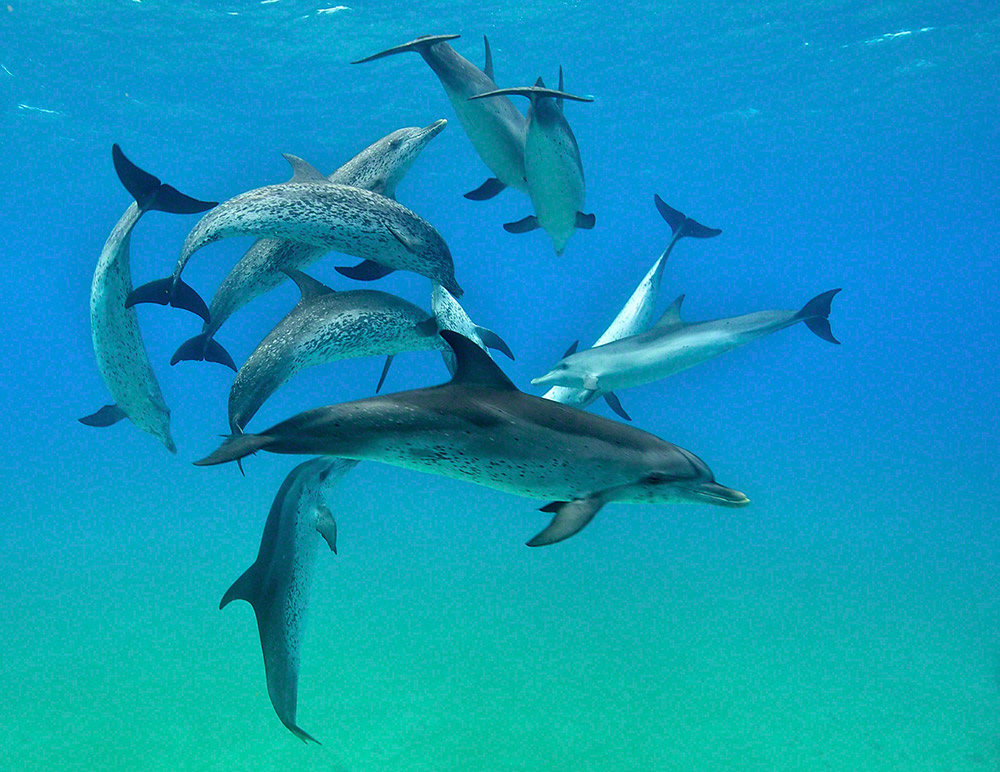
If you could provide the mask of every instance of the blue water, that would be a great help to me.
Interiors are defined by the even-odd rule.
[[[1000,534],[997,503],[998,277],[1000,11],[990,3],[540,3],[496,9],[459,3],[355,3],[334,13],[304,2],[13,2],[0,10],[0,180],[4,315],[0,555],[0,770],[601,770],[1000,770]],[[504,336],[518,360],[500,363],[520,388],[548,369],[572,340],[593,341],[611,320],[670,237],[651,204],[654,192],[723,235],[679,244],[666,268],[661,306],[683,291],[689,320],[800,306],[820,291],[843,286],[830,317],[838,348],[797,326],[670,379],[620,394],[636,424],[699,454],[722,482],[750,495],[750,508],[610,506],[579,536],[544,550],[522,546],[547,520],[532,500],[374,464],[362,464],[336,492],[340,555],[321,555],[302,667],[298,721],[325,744],[305,747],[280,726],[267,700],[253,615],[245,604],[217,610],[220,595],[253,559],[272,495],[296,459],[262,454],[248,461],[245,480],[232,467],[194,468],[225,430],[230,371],[212,364],[167,365],[174,348],[199,328],[191,314],[147,305],[138,314],[169,407],[178,457],[127,423],[97,431],[75,421],[108,401],[91,349],[87,300],[103,240],[130,201],[111,168],[110,145],[117,141],[136,162],[190,195],[220,200],[288,177],[280,152],[296,153],[327,172],[391,129],[450,119],[399,187],[398,198],[434,224],[449,243],[470,316]],[[455,48],[479,65],[488,33],[501,86],[525,85],[565,67],[567,89],[596,95],[595,103],[565,106],[581,148],[595,230],[577,233],[559,259],[542,232],[514,237],[499,226],[531,213],[529,199],[511,190],[484,204],[461,198],[488,177],[431,71],[412,53],[356,67],[347,62],[425,33],[463,33]],[[254,422],[258,429],[306,408],[370,395],[382,364],[374,359],[335,363],[305,372],[270,399]],[[149,213],[134,232],[131,262],[136,283],[166,275],[194,218]],[[234,316],[218,337],[240,362],[296,300],[286,285]],[[207,298],[250,242],[236,238],[196,253],[184,277]],[[411,389],[446,379],[439,356],[400,355],[385,388]],[[427,280],[396,273],[378,284],[427,307]],[[354,261],[331,254],[311,271],[336,288],[351,287],[333,268]]]

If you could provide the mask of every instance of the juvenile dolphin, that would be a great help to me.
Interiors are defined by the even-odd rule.
[[[298,465],[286,477],[272,503],[264,529],[256,560],[225,593],[220,603],[220,610],[234,600],[246,600],[254,609],[263,654],[268,694],[275,712],[283,724],[303,741],[318,742],[296,724],[298,675],[300,660],[300,643],[303,633],[316,549],[321,535],[332,551],[336,553],[336,523],[325,501],[326,493],[358,462],[327,458],[316,458]]]
[[[307,410],[258,434],[233,435],[217,450],[196,465],[213,465],[237,460],[258,450],[289,454],[320,454],[360,460],[367,459],[462,480],[527,497],[554,499],[542,511],[555,513],[550,525],[527,543],[533,547],[559,542],[583,528],[604,504],[612,502],[647,503],[693,501],[740,507],[750,502],[746,495],[718,484],[707,466],[691,453],[633,427],[520,392],[486,354],[471,341],[449,330],[441,333],[456,353],[456,376],[447,384]]]
[[[649,331],[564,357],[548,374],[532,380],[533,385],[559,385],[605,392],[646,384],[669,376],[764,336],[801,322],[819,337],[832,343],[839,344],[832,334],[828,320],[832,298],[841,290],[835,289],[823,293],[812,299],[800,311],[763,311],[736,317],[688,324],[681,320],[680,309],[684,296],[680,295]]]
[[[470,96],[470,101],[512,95],[526,96],[532,103],[528,112],[524,154],[527,185],[535,214],[503,226],[510,233],[527,233],[541,226],[551,238],[557,255],[561,255],[575,228],[592,229],[595,223],[595,215],[582,213],[585,199],[584,174],[577,141],[563,114],[562,99],[591,103],[594,98],[575,96],[564,91],[547,89],[539,77],[534,87],[500,89]]]
[[[495,176],[485,181],[479,188],[466,194],[467,199],[484,200],[496,195],[508,186],[527,193],[528,186],[525,180],[525,162],[524,158],[526,119],[506,97],[481,103],[469,102],[470,97],[498,89],[493,77],[492,56],[488,40],[484,37],[486,56],[484,70],[478,68],[455,51],[447,41],[461,37],[458,35],[421,36],[409,42],[353,62],[358,64],[400,53],[412,51],[420,54],[440,80],[461,124],[479,156]]]
[[[99,371],[114,401],[93,414],[79,419],[84,425],[104,427],[126,418],[139,428],[155,436],[172,452],[177,452],[168,427],[170,415],[144,346],[135,310],[125,307],[125,301],[132,288],[130,265],[130,239],[132,230],[145,211],[156,210],[181,214],[197,213],[212,207],[215,203],[196,200],[185,195],[130,162],[115,143],[112,147],[113,162],[119,179],[135,200],[122,215],[104,245],[93,277],[90,298],[90,312],[92,339]]]
[[[256,241],[227,275],[213,296],[209,309],[210,320],[203,325],[202,332],[181,345],[171,360],[171,364],[186,360],[204,360],[221,363],[236,369],[233,359],[213,337],[230,316],[257,297],[277,287],[287,278],[283,269],[304,269],[319,260],[328,250],[295,242],[263,238]],[[363,188],[394,199],[396,188],[426,145],[443,130],[447,122],[441,119],[423,128],[409,127],[398,129],[364,149],[326,178],[330,182]],[[319,181],[324,176],[297,157],[285,155],[294,171],[292,181]],[[345,269],[351,274],[357,269]]]
[[[435,318],[410,302],[389,293],[370,290],[335,292],[325,285],[298,271],[287,271],[301,292],[301,300],[260,343],[238,372],[230,391],[228,405],[230,426],[234,432],[240,432],[268,398],[302,369],[342,359],[381,355],[388,357],[379,387],[384,379],[393,355],[405,351],[448,349],[447,345],[440,336]]]
[[[640,333],[646,330],[652,321],[659,294],[663,270],[665,263],[677,242],[683,237],[710,238],[721,234],[721,230],[706,227],[667,205],[658,195],[654,195],[655,204],[661,216],[671,227],[673,235],[666,248],[648,271],[626,303],[610,325],[594,344],[595,348],[614,341]],[[543,398],[582,408],[586,407],[602,395],[609,407],[625,420],[631,420],[614,393],[561,386],[552,386]],[[578,344],[574,343],[563,357],[575,353]]]

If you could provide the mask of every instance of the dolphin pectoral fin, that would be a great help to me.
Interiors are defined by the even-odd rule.
[[[105,427],[110,426],[127,417],[125,413],[116,404],[111,404],[104,406],[93,414],[79,418],[78,421],[85,425],[95,427]]]
[[[407,235],[387,224],[386,223],[386,228],[395,239],[409,252],[416,254],[417,250],[416,246]]]
[[[833,335],[828,319],[831,309],[831,303],[834,296],[842,290],[838,288],[823,293],[812,299],[798,312],[797,317],[803,320],[809,329],[819,337],[831,343],[841,344]]]
[[[608,406],[620,417],[627,421],[633,421],[629,415],[624,409],[618,397],[612,392],[608,392],[603,395]]]
[[[337,534],[337,526],[334,518],[331,512],[327,506],[321,504],[317,506],[316,529],[324,539],[333,553],[337,554],[336,544]]]
[[[539,228],[540,226],[536,216],[530,215],[518,221],[504,224],[503,229],[510,233],[519,234],[530,232]]]
[[[591,374],[583,376],[582,387],[586,390],[591,391],[595,391],[599,390],[598,377]]]
[[[564,540],[572,536],[584,528],[593,518],[605,503],[602,497],[596,495],[568,502],[553,502],[543,507],[539,510],[556,514],[546,528],[526,543],[529,547],[547,546]]]
[[[366,260],[361,263],[352,267],[336,267],[337,271],[347,277],[359,281],[374,281],[392,273],[395,269],[391,268],[370,260]]]
[[[464,194],[464,197],[470,200],[480,201],[487,200],[497,195],[504,190],[507,186],[496,178],[489,178],[477,188]]]
[[[376,388],[376,393],[379,393],[383,385],[392,362],[394,355],[388,355],[387,357]]]
[[[293,173],[288,182],[329,182],[328,178],[313,166],[299,157],[289,154],[282,153],[282,155],[291,167]]]
[[[494,80],[494,68],[491,48],[487,36],[483,35],[485,54],[483,71],[490,80]]]
[[[576,216],[575,227],[579,229],[587,229],[585,230],[593,229],[596,223],[596,217],[593,213],[587,214],[580,212],[576,212]]]
[[[477,325],[475,329],[480,338],[487,347],[491,349],[498,350],[510,359],[515,360],[513,353],[502,338],[496,333],[489,329]]]

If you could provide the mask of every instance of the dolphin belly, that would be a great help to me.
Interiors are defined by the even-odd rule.
[[[583,175],[578,155],[560,126],[540,126],[536,121],[530,126],[525,146],[525,170],[530,183],[530,195],[539,225],[548,233],[552,240],[557,253],[561,253],[576,227],[577,213],[583,211],[585,199]]]

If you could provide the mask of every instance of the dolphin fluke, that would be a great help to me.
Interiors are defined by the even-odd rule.
[[[549,89],[536,85],[537,86],[526,87],[504,88],[482,93],[469,97],[470,100],[514,95],[523,96],[533,100],[540,98],[549,98],[585,102],[594,102],[594,97],[590,95],[580,96],[554,89]]]
[[[168,305],[195,313],[207,324],[210,320],[210,313],[208,307],[200,296],[193,288],[178,277],[171,276],[164,279],[154,280],[134,289],[126,299],[124,307],[128,308],[138,304],[151,303],[162,305]]]
[[[133,197],[141,211],[156,210],[180,214],[189,214],[201,212],[216,206],[218,202],[201,201],[181,193],[175,188],[166,184],[162,184],[158,178],[137,166],[125,156],[119,145],[115,143],[112,147],[112,154],[114,166],[121,182]]]
[[[270,436],[259,434],[251,434],[235,433],[227,437],[218,449],[208,456],[200,460],[194,462],[195,465],[202,466],[216,465],[241,459],[256,452],[261,449],[265,449],[273,440]]]
[[[658,195],[654,194],[655,205],[661,216],[671,228],[676,240],[682,237],[709,238],[717,236],[722,233],[721,229],[710,228],[701,224],[665,203]]]
[[[234,361],[225,348],[206,333],[202,333],[189,339],[180,345],[171,358],[170,364],[175,365],[181,361],[205,361],[217,363],[227,366],[234,371],[238,371]]]
[[[364,63],[400,53],[413,51],[421,54],[435,44],[459,38],[459,34],[446,34],[444,35],[428,35],[419,37],[414,40],[355,61],[350,62],[354,64]]]
[[[831,343],[840,345],[840,342],[833,335],[828,319],[831,309],[832,298],[842,290],[838,288],[820,294],[811,300],[798,312],[797,317],[803,320],[807,327],[817,336]]]

